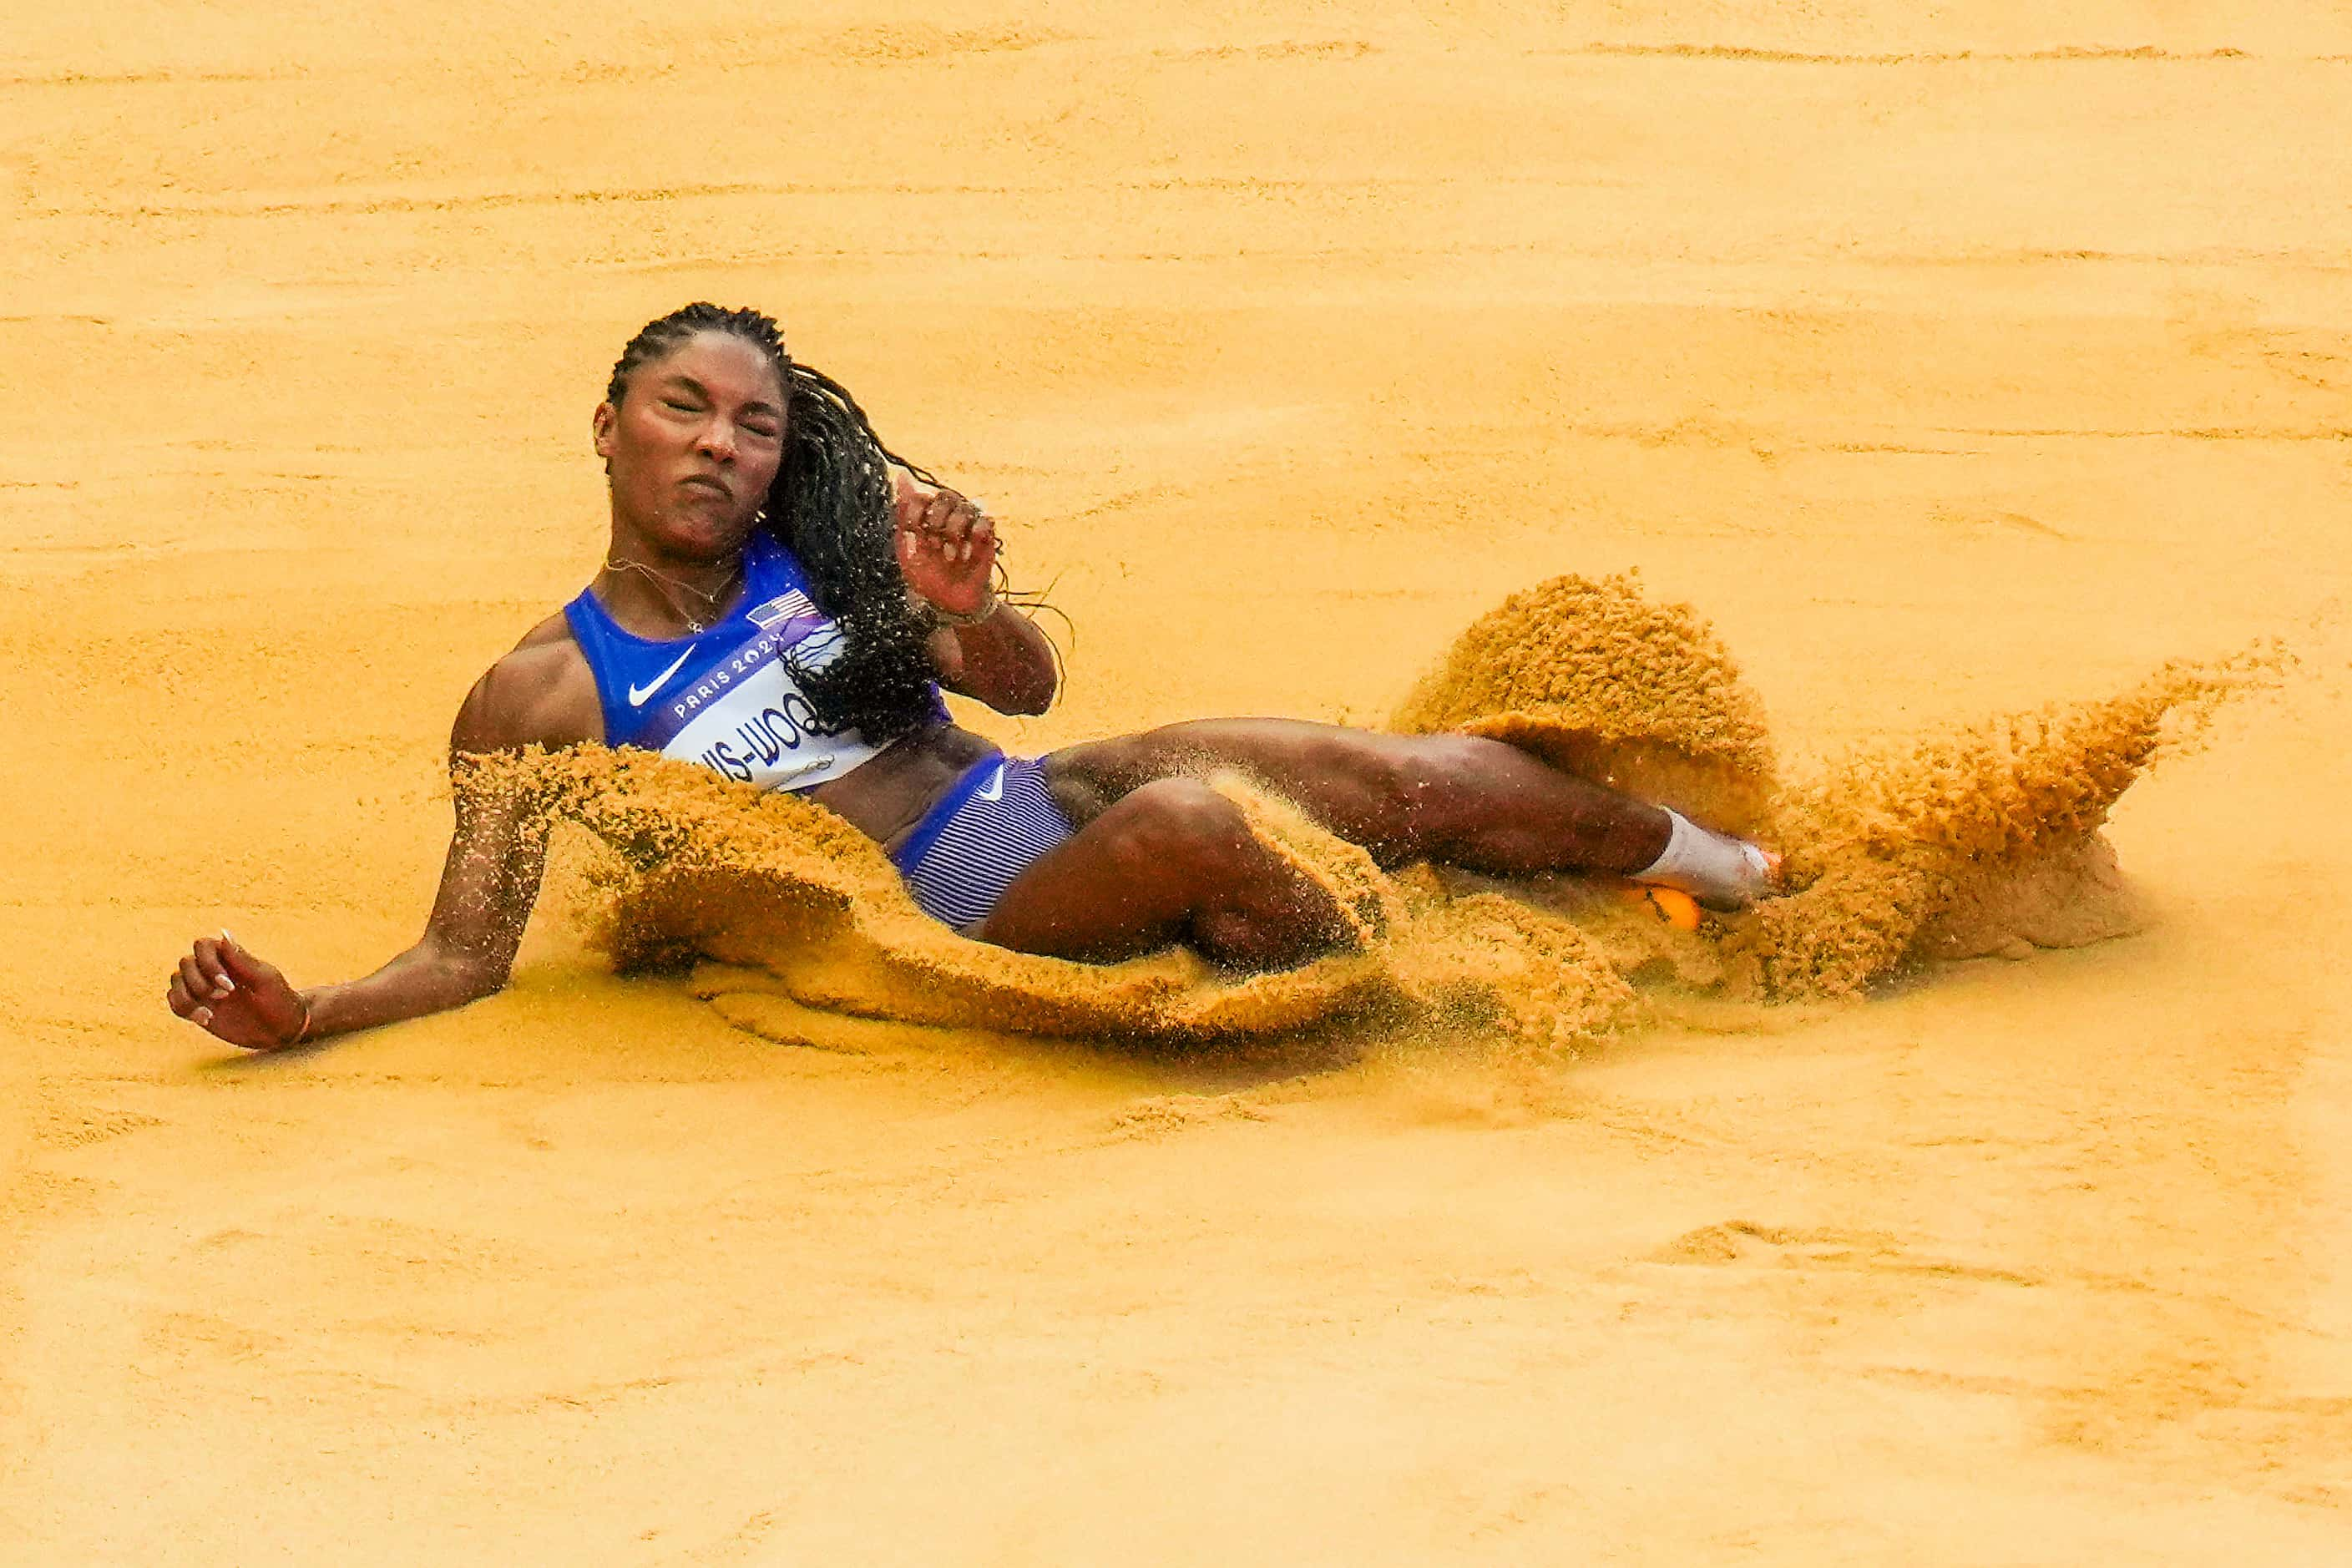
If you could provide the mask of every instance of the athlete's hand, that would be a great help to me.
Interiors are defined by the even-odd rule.
[[[988,605],[999,548],[993,523],[974,502],[950,489],[922,485],[906,472],[894,470],[897,556],[908,587],[917,596],[942,612],[956,616],[972,615]]]
[[[278,967],[245,951],[225,931],[217,938],[198,938],[188,955],[181,958],[169,987],[168,999],[172,1013],[204,1028],[219,1039],[247,1049],[268,1050],[296,1043],[307,1021],[307,1008]]]

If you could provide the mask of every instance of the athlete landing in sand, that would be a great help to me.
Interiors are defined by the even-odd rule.
[[[1553,769],[1504,742],[1465,736],[1395,736],[1278,719],[1202,721],[1014,760],[950,721],[940,687],[1013,714],[1044,712],[1057,686],[1052,649],[1039,631],[995,598],[995,525],[975,505],[887,452],[842,387],[790,359],[770,317],[697,303],[651,323],[626,345],[592,426],[610,481],[610,542],[604,566],[580,597],[537,626],[480,679],[460,707],[450,742],[458,811],[441,886],[422,938],[371,976],[298,992],[275,967],[224,937],[196,941],[169,984],[172,1011],[239,1047],[271,1048],[457,1007],[504,987],[543,872],[543,839],[511,800],[462,788],[470,760],[532,746],[636,745],[766,787],[802,791],[885,846],[924,909],[978,940],[1028,952],[1106,962],[1179,942],[1235,969],[1286,967],[1330,946],[1343,929],[1327,896],[1251,836],[1238,809],[1198,777],[1215,765],[1255,774],[1388,867],[1429,860],[1504,877],[1560,871],[1612,871],[1736,907],[1769,891],[1772,862],[1760,849]]]

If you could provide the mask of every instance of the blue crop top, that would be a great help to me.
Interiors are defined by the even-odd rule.
[[[584,590],[564,607],[567,621],[595,678],[608,745],[642,748],[768,789],[802,790],[845,775],[880,751],[857,731],[832,729],[820,720],[781,655],[805,670],[821,670],[839,653],[844,635],[811,599],[801,567],[787,547],[761,530],[745,546],[745,591],[730,615],[698,634],[665,642],[642,638],[621,628],[592,591]]]

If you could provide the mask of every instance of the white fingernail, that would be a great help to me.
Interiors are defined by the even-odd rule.
[[[216,980],[212,993],[216,999],[233,994],[235,987],[234,981],[225,974]]]
[[[220,934],[223,941],[234,942],[233,934],[226,928],[222,928]]]
[[[208,1027],[212,1018],[211,1009],[204,1007],[199,1007],[193,1010],[190,1015],[190,1021],[201,1027]]]

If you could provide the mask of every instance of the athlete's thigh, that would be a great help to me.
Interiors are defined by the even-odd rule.
[[[1420,781],[1437,773],[1461,737],[1405,737],[1305,721],[1273,719],[1221,719],[1184,722],[1058,751],[1043,759],[1049,785],[1074,817],[1101,810],[1150,781],[1230,767],[1267,783],[1337,833],[1360,844],[1379,845],[1411,830],[1402,819]]]
[[[1463,783],[1495,768],[1499,743],[1464,736],[1391,736],[1339,724],[1314,724],[1307,720],[1198,720],[1071,748],[1045,757],[1047,784],[1076,821],[1150,781],[1227,766],[1265,782],[1348,842],[1360,844],[1384,863],[1420,858],[1463,804]],[[1522,753],[1507,758],[1541,769]]]

